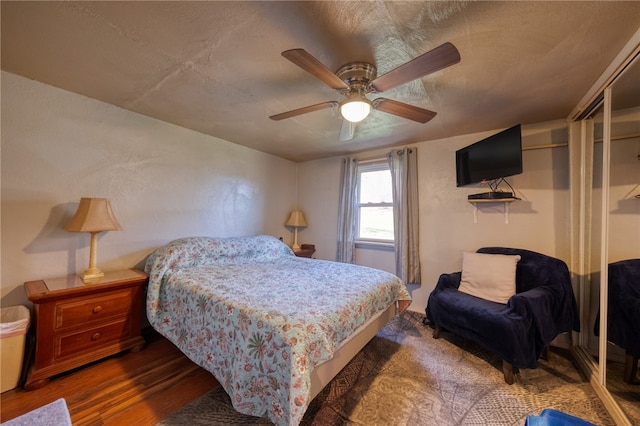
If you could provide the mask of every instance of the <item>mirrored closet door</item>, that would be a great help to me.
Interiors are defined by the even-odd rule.
[[[611,87],[611,107],[610,142],[608,148],[609,174],[608,185],[608,196],[607,263],[614,264],[613,268],[622,268],[626,265],[634,265],[633,259],[640,261],[640,198],[635,198],[640,192],[640,59],[636,58],[634,62],[617,78]],[[606,388],[625,414],[633,424],[640,424],[640,383],[636,372],[629,382],[629,377],[625,378],[625,368],[629,368],[633,360],[630,352],[631,346],[636,344],[629,341],[630,336],[640,336],[640,322],[634,323],[638,317],[630,317],[624,311],[630,307],[624,305],[633,297],[626,292],[633,291],[628,286],[635,286],[636,290],[640,287],[640,274],[630,277],[625,274],[620,275],[616,270],[608,274],[609,298],[609,305],[607,321],[609,333],[614,333],[618,336],[609,336],[606,349]]]
[[[610,264],[640,258],[640,196],[640,135],[640,30],[627,47],[628,56],[621,59],[614,72],[603,85],[580,110],[586,111],[571,126],[570,146],[575,151],[571,158],[573,171],[572,197],[581,214],[572,213],[573,230],[578,229],[572,235],[572,266],[576,276],[576,284],[581,313],[582,328],[575,353],[577,359],[617,424],[640,424],[640,381],[636,372],[630,380],[625,374],[629,367],[629,352],[618,335],[628,333],[640,333],[634,321],[621,320],[623,308],[615,304],[629,299],[623,296],[618,283],[639,286],[640,274],[634,271],[631,276],[626,275],[609,289],[612,277],[620,277],[616,272],[609,276]]]

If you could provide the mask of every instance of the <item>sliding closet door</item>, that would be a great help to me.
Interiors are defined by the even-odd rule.
[[[611,122],[610,129],[611,135],[609,145],[604,147],[607,151],[609,166],[607,219],[608,223],[607,242],[607,263],[630,259],[640,259],[640,59],[636,60],[617,78],[611,87]],[[640,385],[637,373],[635,378],[636,384],[628,384],[622,380],[625,366],[625,349],[608,341],[606,356],[606,387],[632,424],[640,424]],[[609,310],[608,328],[634,326],[630,324],[619,324],[609,321],[613,312]],[[635,285],[640,285],[640,276],[634,278]],[[634,324],[639,330],[640,324]]]

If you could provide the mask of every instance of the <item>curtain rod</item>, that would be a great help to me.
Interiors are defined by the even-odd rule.
[[[367,159],[358,159],[358,162],[361,164],[373,163],[378,162],[386,162],[387,160],[387,155],[389,154],[385,154],[384,153],[385,157],[378,157]],[[402,148],[397,150],[398,154],[402,153],[402,151],[406,148]],[[410,152],[415,148],[412,147],[407,147]],[[388,152],[390,152],[394,151],[394,149],[392,149]]]
[[[364,164],[380,162],[385,162],[387,161],[386,157],[378,157],[380,158],[375,158],[362,160],[358,160],[359,165],[360,164]]]

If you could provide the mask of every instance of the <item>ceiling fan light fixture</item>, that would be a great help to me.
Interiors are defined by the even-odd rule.
[[[340,104],[340,111],[342,116],[347,120],[351,122],[359,122],[366,118],[370,112],[372,104],[367,98],[362,96],[363,97],[352,97],[347,99]]]

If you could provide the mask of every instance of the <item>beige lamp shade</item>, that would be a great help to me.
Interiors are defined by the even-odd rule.
[[[306,222],[302,211],[298,210],[293,210],[290,215],[289,218],[285,224],[286,226],[299,227],[304,227],[308,226]]]
[[[112,212],[109,200],[104,198],[81,198],[77,210],[69,222],[65,225],[64,229],[71,232],[87,232],[91,234],[89,267],[80,275],[85,283],[91,283],[98,282],[105,274],[96,266],[97,252],[97,233],[104,231],[120,230],[122,229],[120,225]]]
[[[109,200],[105,198],[81,198],[77,210],[69,222],[65,225],[64,229],[71,232],[97,232],[117,230],[123,230],[115,217],[111,208]]]
[[[295,251],[299,251],[300,247],[298,244],[297,237],[298,231],[298,227],[304,227],[308,226],[303,214],[301,210],[293,210],[290,215],[285,225],[286,226],[294,227],[294,242],[291,248]]]

